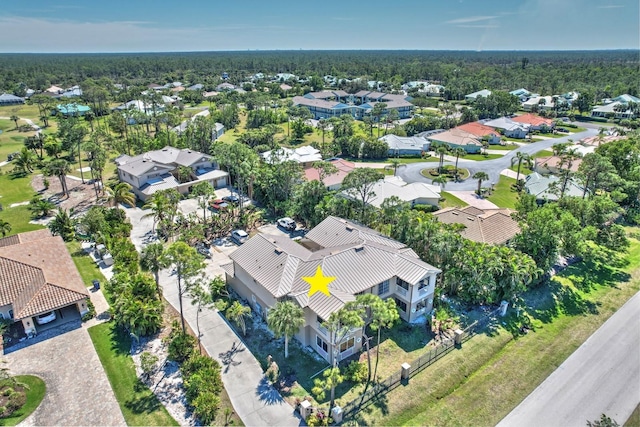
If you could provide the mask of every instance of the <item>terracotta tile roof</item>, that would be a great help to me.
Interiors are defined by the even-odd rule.
[[[446,208],[433,213],[434,216],[441,222],[449,224],[463,224],[465,227],[460,234],[467,239],[477,242],[492,244],[502,244],[513,238],[520,230],[516,221],[510,217],[511,210],[507,209],[499,209],[483,210],[470,206],[462,209],[458,208]]]
[[[324,186],[330,187],[334,185],[341,184],[345,177],[355,168],[355,164],[342,159],[336,159],[329,161],[339,170],[336,173],[329,175],[324,178]],[[309,181],[315,180],[319,180],[319,174],[316,168],[311,167],[304,170],[305,178]]]
[[[551,126],[554,124],[554,120],[544,118],[530,113],[527,113],[522,115],[511,118],[514,122],[529,124],[533,126],[539,126],[544,125]]]
[[[458,126],[456,128],[481,137],[488,135],[500,136],[500,134],[492,128],[477,122],[468,123]]]
[[[535,159],[535,163],[536,171],[540,172],[537,168],[543,167],[553,172],[555,172],[561,169],[566,169],[567,164],[561,165],[562,160],[560,156],[551,156],[547,157],[541,157]],[[572,160],[570,171],[577,172],[581,163],[582,163],[582,158]]]
[[[20,319],[53,310],[82,300],[88,297],[88,292],[62,239],[58,236],[52,236],[49,231],[45,229],[0,239],[0,305],[13,305],[14,319]]]

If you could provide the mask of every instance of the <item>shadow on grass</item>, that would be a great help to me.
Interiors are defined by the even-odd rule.
[[[151,413],[158,410],[161,405],[157,398],[148,388],[144,383],[138,379],[134,386],[134,390],[136,393],[141,395],[129,400],[125,401],[124,405],[135,414]]]
[[[119,356],[126,355],[126,356],[130,355],[131,343],[131,338],[126,332],[122,330],[113,323],[110,328],[111,344],[113,352]]]

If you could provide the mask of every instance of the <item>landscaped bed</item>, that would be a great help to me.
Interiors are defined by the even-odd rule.
[[[22,375],[3,380],[0,384],[0,410],[2,411],[0,415],[0,425],[5,426],[13,426],[19,424],[39,406],[45,396],[46,388],[44,381],[38,377],[30,375]]]

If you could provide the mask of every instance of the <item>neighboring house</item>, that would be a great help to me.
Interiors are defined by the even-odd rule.
[[[365,116],[370,115],[375,105],[381,102],[387,104],[383,114],[388,114],[390,110],[397,110],[399,119],[409,118],[412,114],[414,107],[409,101],[411,97],[364,90],[358,92],[354,94],[350,94],[344,91],[337,90],[331,91],[314,92],[308,93],[303,96],[297,96],[292,99],[293,105],[307,107],[316,120],[334,117],[338,117],[344,114],[348,114],[359,120]]]
[[[282,82],[285,82],[289,80],[296,79],[297,77],[296,75],[289,73],[279,73],[274,76],[274,80]]]
[[[521,101],[519,102],[523,102],[530,98],[533,94],[524,88],[521,88],[508,92],[512,95],[516,96]]]
[[[597,135],[589,137],[584,138],[579,141],[582,145],[596,146],[596,147],[606,143],[615,141],[623,139],[627,139],[627,136],[620,135],[614,134],[616,135]]]
[[[202,91],[204,87],[202,84],[195,84],[186,88],[186,90],[193,91]]]
[[[287,84],[283,83],[278,87],[284,92],[286,92],[292,89],[292,86],[291,86]]]
[[[294,337],[304,345],[311,347],[329,362],[333,353],[341,360],[354,354],[362,347],[361,327],[355,329],[333,348],[330,333],[321,324],[358,294],[371,293],[385,299],[392,298],[396,301],[400,317],[406,321],[413,322],[429,314],[432,310],[436,278],[440,270],[422,261],[412,249],[371,229],[343,219],[330,216],[308,232],[304,238],[297,243],[288,237],[260,233],[252,237],[230,255],[232,262],[223,266],[229,286],[246,300],[257,314],[266,317],[269,310],[278,302],[286,299],[295,301],[303,308],[305,323]],[[309,297],[309,284],[301,278],[314,276],[318,267],[322,268],[323,275],[336,277],[328,286],[331,296],[318,292]]]
[[[53,85],[51,87],[47,88],[44,92],[48,94],[55,95],[57,96],[61,94],[65,91],[63,88]]]
[[[529,125],[529,131],[550,131],[555,128],[555,124],[554,120],[541,117],[530,113],[526,113],[512,118],[513,122]]]
[[[492,94],[493,93],[489,90],[485,89],[466,95],[465,97],[465,101],[469,102],[473,102],[479,97],[485,97],[485,98]]]
[[[181,124],[171,129],[174,132],[181,134],[188,128],[188,123],[195,121],[199,117],[207,117],[211,115],[208,108],[197,113],[188,120],[183,121]],[[216,122],[212,131],[212,141],[214,141],[222,136],[224,133],[225,127],[220,123]]]
[[[216,90],[217,92],[228,91],[232,91],[237,89],[235,85],[225,82],[216,86]]]
[[[501,137],[500,133],[493,129],[492,127],[484,125],[478,122],[471,122],[458,126],[455,128],[475,135],[481,139],[486,138],[487,142],[491,145],[497,145],[501,144]]]
[[[465,227],[460,233],[462,237],[477,242],[491,244],[505,244],[521,231],[518,224],[511,216],[512,211],[509,209],[487,209],[483,210],[472,206],[468,206],[463,208],[452,207],[443,209],[432,213],[439,221],[448,224],[461,224]]]
[[[91,111],[90,107],[78,104],[73,103],[69,104],[58,104],[56,107],[57,112],[65,116],[84,116],[87,112]]]
[[[472,133],[456,128],[426,137],[432,142],[432,148],[436,145],[447,145],[450,149],[463,148],[468,153],[480,153],[482,149],[482,138]]]
[[[511,138],[522,139],[526,138],[529,132],[530,127],[528,124],[520,123],[514,121],[510,118],[504,117],[493,119],[493,120],[484,121],[483,124],[498,130],[505,136]]]
[[[0,105],[11,105],[24,104],[24,98],[13,95],[13,94],[4,93],[0,95]]]
[[[402,84],[402,89],[406,91],[417,88],[419,93],[423,93],[429,96],[435,97],[440,96],[444,93],[445,87],[441,85],[429,83],[428,81],[410,81],[403,85]]]
[[[523,102],[521,106],[524,111],[532,111],[536,110],[543,111],[549,111],[554,109],[556,102],[561,103],[565,103],[557,98],[554,101],[554,97],[550,96],[536,96],[532,97]]]
[[[389,146],[388,155],[391,157],[401,155],[410,155],[421,156],[424,152],[429,151],[430,142],[425,138],[417,136],[407,137],[403,137],[392,134],[387,134],[379,139],[383,141]]]
[[[117,165],[118,176],[121,181],[129,183],[137,197],[145,201],[156,191],[174,188],[181,193],[185,194],[191,191],[191,187],[199,182],[206,181],[215,188],[225,187],[228,182],[228,173],[220,170],[212,157],[194,150],[176,148],[167,146],[160,150],[152,151],[136,156],[120,155],[115,161]],[[192,168],[192,173],[189,181],[181,183],[178,180],[178,169],[181,166]]]
[[[82,89],[78,86],[74,86],[64,91],[61,95],[61,97],[68,98],[80,97],[84,94],[83,93]]]
[[[303,146],[292,149],[285,147],[261,153],[261,155],[265,162],[270,163],[279,163],[285,161],[294,161],[301,164],[304,169],[312,167],[313,163],[322,160],[322,156],[319,150],[309,145],[310,146]]]
[[[547,201],[557,201],[559,198],[560,187],[561,183],[558,177],[553,175],[543,176],[536,172],[531,173],[533,174],[528,175],[525,181],[525,190],[530,194],[536,196],[536,201],[539,203],[543,203]],[[572,179],[570,179],[564,192],[564,196],[569,196],[582,197],[585,189]],[[553,183],[558,189],[551,190],[550,187]]]
[[[372,191],[375,195],[368,201],[369,205],[380,208],[385,199],[395,196],[401,200],[408,203],[412,206],[419,205],[428,205],[437,206],[441,195],[441,188],[438,186],[419,182],[407,183],[399,176],[386,176],[380,180],[373,186]],[[342,196],[355,200],[359,200],[359,197],[355,191],[351,190],[346,190],[341,193]]]
[[[60,323],[58,322],[40,326],[34,317],[54,311],[58,319],[78,318],[88,312],[88,305],[89,294],[61,236],[52,236],[48,228],[14,235],[0,239],[0,317],[22,323],[24,330],[27,335]]]
[[[324,177],[323,182],[324,185],[329,191],[339,190],[345,177],[355,168],[355,164],[342,159],[336,158],[336,159],[327,160],[339,170],[335,173]],[[320,180],[318,169],[311,167],[304,170],[305,178],[307,181]]]
[[[534,171],[539,173],[543,175],[554,174],[558,174],[562,170],[567,170],[567,165],[562,163],[562,158],[559,156],[550,156],[548,157],[540,157],[535,159]],[[579,167],[582,162],[581,158],[572,160],[570,171],[576,173]]]
[[[148,88],[153,90],[157,90],[157,91],[165,89],[165,86],[160,85],[158,84],[152,83],[147,86]]]
[[[603,105],[593,107],[591,114],[592,117],[602,117],[629,118],[638,117],[638,112],[633,110],[629,104],[631,103],[640,104],[640,98],[628,94],[624,94],[615,98],[603,100]]]

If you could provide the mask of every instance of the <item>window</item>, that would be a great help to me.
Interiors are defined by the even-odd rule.
[[[321,338],[317,335],[316,334],[316,339],[317,347],[326,353],[328,353],[328,344]]]
[[[9,310],[9,313],[10,319],[13,319],[13,310]]]
[[[417,303],[416,306],[416,311],[420,311],[428,307],[429,303],[430,300],[425,298]]]
[[[342,353],[354,347],[355,343],[355,339],[353,336],[346,341],[340,344],[340,353]]]
[[[379,284],[378,287],[378,295],[383,295],[389,292],[389,280],[385,280],[385,281]]]
[[[399,278],[396,278],[396,282],[398,286],[402,287],[403,289],[408,290],[409,288],[409,283]]]
[[[397,298],[394,298],[397,306],[399,310],[406,313],[407,309],[407,304],[403,301]]]

